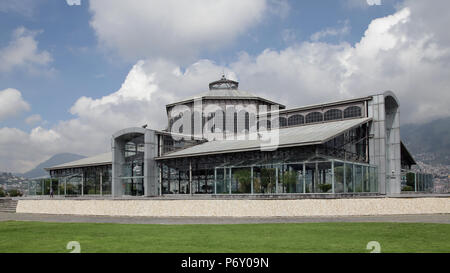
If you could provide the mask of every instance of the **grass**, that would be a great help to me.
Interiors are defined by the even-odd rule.
[[[366,248],[368,241],[378,241],[381,245],[381,252],[450,252],[450,224],[400,223],[300,223],[278,224],[244,224],[222,225],[158,225],[128,224],[72,223],[55,223],[33,222],[8,221],[0,223],[0,252],[71,252],[65,248],[69,241],[80,241],[81,252],[228,252],[232,253],[245,252],[369,252]]]

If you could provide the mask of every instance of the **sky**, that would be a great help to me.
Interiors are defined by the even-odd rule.
[[[69,152],[90,156],[110,150],[110,136],[119,129],[146,124],[155,129],[164,129],[167,123],[165,104],[206,91],[209,82],[219,79],[224,72],[228,78],[239,80],[241,89],[292,107],[370,95],[392,90],[400,99],[401,123],[422,123],[450,115],[450,36],[448,32],[450,0],[421,1],[413,0],[324,0],[310,1],[268,0],[127,0],[1,0],[0,5],[0,171],[24,172],[57,153]]]

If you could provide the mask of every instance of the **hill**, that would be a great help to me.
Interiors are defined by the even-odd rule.
[[[28,178],[35,178],[39,177],[48,176],[48,172],[43,169],[45,168],[65,163],[85,158],[85,156],[69,153],[61,153],[53,156],[49,159],[43,162],[38,165],[33,169],[23,174],[23,177]]]
[[[416,159],[432,165],[439,164],[450,165],[450,117],[446,117],[422,124],[406,124],[401,127],[401,136],[402,140]]]

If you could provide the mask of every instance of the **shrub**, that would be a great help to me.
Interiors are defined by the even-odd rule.
[[[402,191],[413,191],[413,187],[409,186],[404,186],[402,189]]]
[[[251,186],[251,174],[249,169],[243,169],[236,171],[234,174],[234,176],[238,183],[238,191],[242,193],[245,193],[250,192]]]
[[[321,191],[325,193],[329,191],[332,187],[332,185],[330,184],[320,184],[318,185]]]
[[[10,190],[8,191],[8,195],[11,197],[18,197],[22,196],[22,194],[19,190],[15,189]]]
[[[0,197],[5,197],[6,195],[3,189],[3,188],[0,187]]]
[[[411,173],[407,173],[406,176],[406,181],[407,179],[406,185],[412,187],[416,186],[415,185],[415,174],[410,172]]]

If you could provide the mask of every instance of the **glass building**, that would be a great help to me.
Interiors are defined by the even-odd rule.
[[[30,193],[45,194],[51,186],[54,193],[69,195],[155,196],[174,194],[245,195],[261,195],[308,196],[330,194],[337,196],[358,195],[385,195],[399,194],[405,187],[408,174],[415,162],[400,138],[399,102],[394,93],[389,91],[379,94],[365,97],[294,108],[287,108],[283,105],[238,89],[240,83],[223,78],[210,84],[207,92],[166,105],[167,119],[167,128],[160,130],[138,127],[126,128],[112,135],[112,152],[48,168],[52,179],[50,184],[39,181],[30,186]],[[416,173],[414,191],[428,191],[433,186],[432,177]]]

